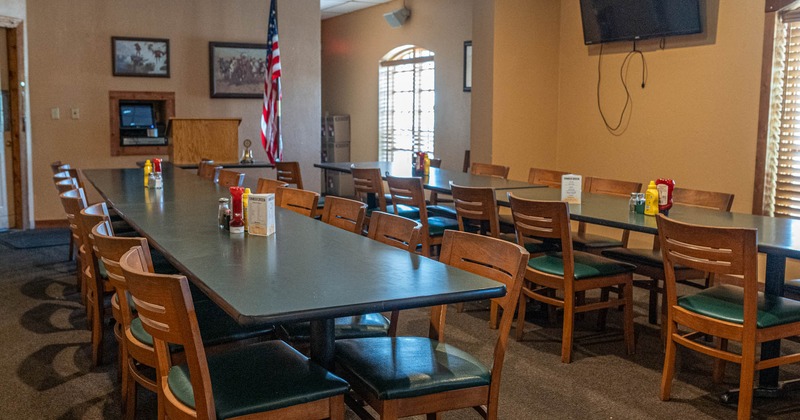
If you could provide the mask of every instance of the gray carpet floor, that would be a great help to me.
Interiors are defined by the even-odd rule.
[[[658,392],[663,357],[656,328],[646,323],[646,295],[638,290],[636,314],[637,354],[625,355],[620,327],[621,312],[611,311],[606,331],[596,331],[592,314],[577,323],[574,358],[571,364],[560,364],[560,324],[551,325],[533,313],[529,314],[524,340],[520,342],[511,339],[504,367],[500,403],[500,417],[504,419],[735,419],[736,406],[722,404],[717,397],[724,391],[739,384],[736,366],[730,365],[723,386],[711,383],[711,359],[684,349],[680,349],[672,402],[659,401]],[[104,366],[94,369],[90,363],[89,335],[84,311],[75,292],[75,263],[66,261],[67,246],[59,246],[31,249],[16,249],[0,244],[0,342],[5,343],[5,350],[0,353],[0,419],[115,419],[121,417],[115,356],[116,348],[109,326]],[[489,363],[497,333],[487,327],[487,302],[468,303],[464,313],[448,312],[447,340]],[[799,390],[783,398],[755,400],[753,417],[760,419],[800,419],[800,394]],[[427,329],[427,311],[421,309],[402,312],[400,334],[424,334]],[[155,419],[155,398],[148,391],[140,390],[137,419]],[[445,413],[444,419],[476,419],[480,417],[470,409]],[[800,366],[793,365],[781,369],[783,379],[800,378]],[[799,350],[800,344],[790,341],[784,348]],[[348,419],[356,418],[348,411]]]

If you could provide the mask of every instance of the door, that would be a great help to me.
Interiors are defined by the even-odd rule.
[[[11,142],[9,91],[7,36],[5,28],[0,28],[0,130],[2,130],[2,147],[0,147],[0,230],[6,229],[13,225],[13,197],[8,197],[11,192],[13,195],[13,176],[10,172],[12,167],[11,162],[12,155],[11,150],[12,140]]]

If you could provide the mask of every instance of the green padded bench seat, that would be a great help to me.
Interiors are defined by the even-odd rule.
[[[449,218],[435,216],[433,217],[428,217],[428,221],[429,233],[432,236],[442,236],[445,230],[459,230],[459,228],[457,220]]]
[[[586,233],[582,234],[572,233],[572,239],[574,248],[578,250],[596,249],[616,247],[623,247],[623,241],[600,235]]]
[[[454,207],[454,204],[450,203],[451,204],[441,204],[431,205],[427,206],[427,210],[429,215],[455,219],[457,217],[457,213]]]
[[[731,285],[719,285],[701,291],[695,294],[678,298],[678,306],[687,310],[712,318],[739,324],[743,323],[743,307],[742,303],[744,294],[743,288]],[[758,292],[757,328],[766,328],[800,321],[800,301],[769,295]]]
[[[337,341],[335,357],[338,365],[356,375],[382,400],[412,397],[471,387],[489,385],[491,375],[489,369],[470,355],[450,345],[422,337],[387,338],[368,338]]]
[[[335,335],[336,339],[371,337],[386,337],[390,326],[390,321],[380,313],[372,313],[363,315],[347,317],[342,317],[334,319]],[[309,341],[310,335],[310,322],[299,322],[295,323],[283,324],[281,326],[286,336],[293,341]]]
[[[209,346],[263,336],[274,331],[274,327],[267,325],[259,325],[247,327],[241,326],[218,306],[208,299],[194,303],[199,329],[205,346]],[[132,320],[130,329],[132,334],[140,341],[151,346],[153,345],[153,337],[144,330],[141,321],[138,317]],[[171,351],[181,351],[180,346],[169,345]]]
[[[602,251],[601,254],[606,257],[631,263],[637,265],[645,265],[653,267],[663,267],[663,257],[660,250],[658,252],[651,249],[639,248],[627,248],[619,247]],[[690,269],[687,267],[678,265],[674,267],[677,270],[681,270]]]
[[[397,206],[399,216],[411,219],[419,219],[419,210],[415,207],[404,205],[399,203]],[[379,208],[368,208],[365,215],[370,216],[373,211],[379,211]],[[387,205],[387,213],[394,214],[394,205]]]
[[[605,276],[635,271],[635,265],[623,263],[600,256],[577,251],[573,253],[574,259],[574,275],[576,280],[586,279],[601,276]],[[559,252],[529,259],[528,266],[539,271],[558,276],[564,276],[564,271],[562,254]]]
[[[282,341],[276,340],[242,348],[220,354],[209,356],[207,359],[217,418],[224,419],[277,409],[343,394],[348,391],[349,386],[347,382],[317,365]],[[171,367],[167,378],[168,386],[180,401],[190,407],[196,407],[188,367],[183,364]]]

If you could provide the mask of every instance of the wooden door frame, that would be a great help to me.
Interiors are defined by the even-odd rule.
[[[11,144],[12,180],[13,200],[9,205],[13,206],[14,212],[13,227],[19,229],[27,229],[31,227],[29,223],[30,208],[29,201],[23,198],[27,196],[28,188],[27,176],[23,172],[23,161],[27,163],[27,153],[29,153],[27,146],[23,148],[23,144],[28,144],[22,141],[26,136],[26,114],[25,87],[20,85],[24,80],[24,24],[22,20],[0,16],[0,30],[6,30],[8,58],[9,88],[9,106],[11,125]]]

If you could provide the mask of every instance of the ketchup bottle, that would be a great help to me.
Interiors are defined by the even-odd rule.
[[[667,215],[669,211],[673,204],[673,191],[675,184],[675,180],[669,179],[660,178],[656,180],[656,187],[658,191],[659,200],[658,203],[659,212]]]
[[[242,197],[244,192],[244,188],[235,186],[229,187],[231,198],[231,206],[232,216],[230,222],[230,235],[243,234],[244,232],[243,209],[243,202]]]

